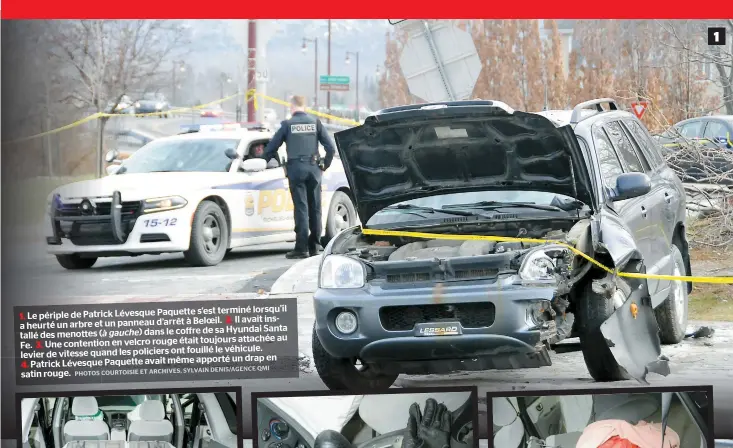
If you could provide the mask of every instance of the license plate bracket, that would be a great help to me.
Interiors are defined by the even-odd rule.
[[[457,336],[463,335],[462,328],[459,322],[434,322],[432,323],[424,323],[416,324],[414,328],[414,336],[419,337]]]

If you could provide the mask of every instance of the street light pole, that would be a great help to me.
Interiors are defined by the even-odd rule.
[[[318,105],[319,84],[318,65],[318,38],[310,39],[303,37],[302,51],[305,53],[307,50],[307,43],[311,41],[314,45],[314,51],[315,55],[314,60],[314,109],[317,109]]]
[[[256,59],[257,51],[257,22],[254,20],[249,20],[248,25],[248,85],[247,89],[256,89],[256,77],[257,63]],[[256,121],[255,100],[254,98],[247,98],[247,117],[248,121],[252,122]]]
[[[346,51],[346,64],[350,63],[350,56],[354,54],[356,61],[356,80],[355,84],[356,94],[356,121],[360,123],[360,115],[359,92],[359,51],[355,52],[350,52]]]

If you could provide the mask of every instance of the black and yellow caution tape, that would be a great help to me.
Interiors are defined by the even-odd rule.
[[[244,96],[245,104],[252,100],[256,111],[259,106],[257,99],[259,97],[267,101],[286,106],[290,106],[289,102],[275,98],[256,92],[254,88],[244,92],[235,94],[197,106],[173,109],[165,111],[138,114],[112,113],[95,113],[69,124],[47,131],[29,136],[9,141],[4,141],[3,144],[15,144],[54,134],[77,127],[88,122],[103,118],[138,117],[147,117],[183,114],[199,110],[229,101],[238,97]],[[313,115],[333,121],[338,121],[355,126],[361,124],[355,121],[319,112],[308,108],[306,112]]]
[[[733,284],[733,277],[675,276],[667,275],[620,272],[605,265],[569,244],[553,240],[529,238],[504,237],[480,235],[446,234],[370,229],[361,228],[364,235],[381,236],[404,237],[426,239],[469,241],[517,242],[526,243],[530,243],[551,244],[564,247],[601,269],[609,273],[622,277],[677,281],[700,283],[725,284]]]

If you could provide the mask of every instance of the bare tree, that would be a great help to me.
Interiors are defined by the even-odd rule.
[[[722,95],[713,107],[717,110],[725,110],[726,114],[733,115],[733,39],[729,39],[726,45],[707,45],[707,28],[711,26],[725,27],[728,35],[733,34],[733,18],[722,21],[664,21],[659,24],[663,34],[667,37],[665,44],[668,48],[679,54],[687,64],[693,66],[692,71],[702,71],[710,81],[715,83],[720,88]]]
[[[187,29],[180,21],[162,20],[73,20],[69,21],[48,21],[46,30],[49,58],[60,66],[59,71],[64,82],[66,95],[60,100],[77,108],[87,110],[91,109],[97,112],[113,111],[125,94],[159,88],[171,82],[169,62],[175,57],[179,57],[185,48]],[[98,133],[96,171],[98,176],[102,174],[102,157],[106,117],[99,120]]]
[[[130,92],[158,88],[169,81],[170,71],[169,62],[174,57],[180,57],[185,48],[187,33],[180,21],[162,20],[75,20],[71,21],[48,21],[47,25],[50,57],[59,61],[62,66],[62,71],[75,81],[70,87],[67,97],[62,99],[80,108],[91,108],[102,112],[110,100],[116,103],[122,95]]]
[[[547,20],[545,28],[549,28],[549,35],[544,47],[544,63],[545,71],[544,75],[547,91],[548,106],[550,109],[565,108],[568,102],[566,80],[562,49],[562,43],[558,27],[557,21],[553,20]]]
[[[402,49],[408,38],[407,33],[402,30],[398,30],[393,33],[387,33],[386,52],[386,56],[384,69],[379,81],[379,100],[382,107],[387,107],[414,103],[409,91],[406,80],[401,70],[399,63],[400,56]]]

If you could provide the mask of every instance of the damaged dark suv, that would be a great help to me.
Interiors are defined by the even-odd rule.
[[[648,372],[669,374],[667,360],[661,353],[661,343],[677,343],[685,336],[689,282],[618,275],[612,273],[690,275],[690,266],[685,231],[685,194],[681,182],[667,165],[645,127],[631,114],[620,110],[611,98],[581,103],[571,111],[518,112],[496,101],[469,101],[387,108],[369,117],[363,125],[336,133],[335,137],[362,225],[341,232],[325,247],[314,302],[316,320],[312,337],[314,361],[320,377],[330,389],[360,390],[391,387],[399,374],[429,374],[471,370],[532,368],[551,365],[550,352],[561,340],[577,336],[589,373],[598,382],[633,378],[644,382]],[[510,242],[481,237],[511,237]],[[570,249],[586,254],[593,262]]]

